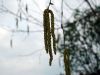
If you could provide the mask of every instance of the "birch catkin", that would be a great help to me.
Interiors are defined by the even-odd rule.
[[[53,42],[53,46],[54,54],[56,54],[56,44],[54,31],[54,15],[52,11],[50,9],[49,12],[51,15],[51,30]]]
[[[54,54],[56,54],[56,44],[55,40],[54,27],[54,15],[52,11],[48,9],[45,9],[44,11],[43,18],[44,32],[44,37],[45,49],[47,53],[49,53],[50,58],[49,63],[51,65],[53,58],[52,50],[54,50]],[[53,45],[51,41],[51,39],[53,41]],[[50,17],[49,15],[50,13]]]
[[[64,61],[65,71],[65,75],[71,75],[70,66],[69,53],[69,52],[66,48],[64,51]]]
[[[13,40],[11,38],[10,42],[10,46],[12,49],[13,45]]]
[[[49,17],[48,10],[46,9],[44,10],[43,19],[44,31],[44,36],[45,48],[45,49],[48,54],[48,27],[46,27],[50,25],[48,25],[49,23]]]

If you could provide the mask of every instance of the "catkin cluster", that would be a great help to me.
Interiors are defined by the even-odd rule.
[[[65,72],[66,74],[64,75],[71,75],[70,68],[70,63],[69,56],[69,52],[66,48],[64,51],[64,60]]]
[[[44,32],[44,37],[45,49],[47,53],[49,53],[50,58],[49,63],[51,65],[53,58],[52,50],[53,50],[55,55],[56,53],[56,44],[55,40],[54,27],[54,15],[52,11],[53,10],[45,9],[44,11],[43,18]]]

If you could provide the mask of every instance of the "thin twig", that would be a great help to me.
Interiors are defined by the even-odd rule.
[[[49,10],[50,5],[54,5],[53,4],[51,1],[51,0],[50,1],[48,7]]]
[[[65,37],[64,32],[63,21],[63,0],[62,0],[61,7],[61,28],[63,31],[64,43],[64,50],[65,48]]]
[[[88,0],[85,0],[86,2],[87,3],[94,14],[95,16],[96,14],[96,12],[95,11]]]

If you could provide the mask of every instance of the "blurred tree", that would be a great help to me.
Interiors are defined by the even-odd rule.
[[[65,26],[62,26],[63,31],[65,39],[65,44],[60,44],[59,48],[58,46],[60,52],[63,53],[64,51],[64,47],[66,47],[70,52],[70,59],[72,72],[73,71],[77,72],[78,71],[84,71],[84,73],[89,73],[97,71],[99,68],[100,70],[100,51],[99,53],[100,46],[99,48],[100,44],[100,38],[99,40],[100,34],[100,29],[99,31],[100,23],[100,7],[97,6],[96,5],[94,10],[88,0],[83,0],[86,1],[88,5],[89,5],[91,9],[86,9],[86,10],[81,12],[80,10],[76,10],[74,15],[74,19],[70,21],[66,22]],[[15,17],[16,15],[16,29],[14,30],[10,30],[13,32],[27,32],[29,34],[31,32],[35,33],[33,32],[35,31],[30,31],[30,28],[28,24],[26,26],[26,30],[18,29],[20,28],[19,23],[20,21],[21,23],[23,19],[24,20],[33,24],[35,24],[34,20],[35,21],[39,23],[35,23],[41,27],[42,25],[40,24],[42,24],[41,20],[36,17],[32,14],[32,15],[29,14],[30,10],[29,12],[29,7],[26,2],[25,7],[22,7],[21,0],[17,0],[18,2],[18,10],[17,14],[12,12],[13,11],[9,11],[3,4],[2,7],[2,8],[6,9],[4,11],[14,15]],[[12,48],[13,45],[13,40],[11,38],[10,42]],[[68,7],[73,11],[75,9],[70,8],[67,4],[64,4]],[[57,41],[59,42],[60,39],[59,36]],[[50,0],[49,7],[51,3],[52,6],[51,0]],[[36,32],[39,32],[44,31],[42,30],[38,31]],[[63,6],[61,10],[62,12],[63,10]],[[63,15],[63,12],[60,13]],[[36,4],[35,2],[34,4]],[[65,8],[64,10],[66,10]],[[61,20],[63,20],[62,18]],[[92,3],[92,0],[91,1]],[[63,2],[62,3],[63,5]],[[38,8],[38,5],[37,6]],[[59,27],[58,28],[59,30]]]
[[[65,42],[65,46],[70,52],[70,57],[71,67],[72,71],[77,72],[82,72],[88,74],[93,73],[91,72],[95,72],[100,69],[100,28],[99,30],[100,26],[100,6],[96,6],[95,9],[94,8],[92,12],[91,9],[87,9],[83,11],[78,10],[78,9],[75,11],[73,20],[69,21],[68,20],[64,26],[64,32]],[[64,44],[60,42],[60,41],[59,39],[60,46],[58,48],[61,54],[64,52]]]

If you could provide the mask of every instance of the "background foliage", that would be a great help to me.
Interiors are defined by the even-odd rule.
[[[67,21],[65,25],[64,24],[65,40],[65,44],[66,48],[70,51],[70,57],[71,67],[72,71],[81,72],[89,74],[93,72],[95,72],[100,69],[100,28],[99,30],[100,26],[100,7],[98,6],[96,6],[94,10],[95,12],[95,13],[90,10],[92,9],[86,9],[83,11],[81,11],[77,9],[76,10],[74,13],[74,19],[71,21]],[[64,44],[62,43],[60,43],[59,49],[60,53],[63,53]]]

